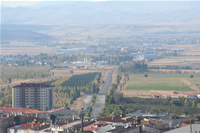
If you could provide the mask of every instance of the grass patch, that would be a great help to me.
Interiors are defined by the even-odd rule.
[[[180,87],[172,86],[171,86],[155,85],[157,84],[153,85],[143,86],[129,86],[125,89],[128,90],[158,90],[173,91],[195,91],[193,90],[187,86],[183,86],[179,88]]]
[[[59,86],[60,85],[67,81],[69,78],[70,77],[64,77],[66,78],[61,78],[57,80],[56,81],[51,83],[51,85]]]
[[[144,74],[132,74],[128,77],[130,77],[130,80],[127,87],[126,86],[126,90],[156,90],[173,91],[195,91],[189,87],[185,83],[184,85],[183,79],[190,81],[192,84],[198,84],[200,80],[199,80],[200,78],[195,75],[196,78],[190,78],[190,74],[148,74],[148,77],[144,77]],[[193,81],[192,83],[191,81],[192,79]],[[198,86],[199,87],[200,89],[200,86]]]

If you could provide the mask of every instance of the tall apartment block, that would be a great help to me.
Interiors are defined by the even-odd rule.
[[[21,83],[20,85],[14,86],[13,85],[12,92],[12,107],[23,107],[21,108],[29,107],[34,109],[43,110],[47,106],[49,110],[54,108],[54,87],[46,84],[44,83]]]

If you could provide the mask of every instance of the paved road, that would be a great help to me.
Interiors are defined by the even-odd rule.
[[[99,94],[100,95],[107,95],[108,91],[109,88],[112,82],[112,71],[109,71],[107,75],[107,77],[105,83],[102,88]]]
[[[108,90],[112,82],[112,71],[109,71],[107,75],[107,77],[105,83],[102,88],[100,92],[97,96],[97,100],[94,107],[91,117],[94,118],[96,118],[103,108],[105,104],[105,99],[108,92]]]
[[[87,95],[87,97],[83,100],[83,104],[84,112],[90,104],[92,97],[92,95]]]

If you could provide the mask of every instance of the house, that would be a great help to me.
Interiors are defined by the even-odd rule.
[[[87,126],[86,126],[83,128],[85,132],[86,131],[92,131],[92,132],[99,129],[108,125],[108,123],[107,122],[103,122],[99,121],[101,122],[96,122]]]
[[[50,128],[50,124],[48,123],[43,123],[38,126],[34,127],[29,130],[29,133],[42,133]]]
[[[52,126],[52,131],[55,132],[66,132],[64,131],[69,132],[76,132],[80,130],[81,128],[81,120],[79,119],[66,119],[66,120],[58,122],[53,123]],[[95,122],[93,121],[84,121],[83,124],[85,126],[89,125]]]
[[[55,109],[47,111],[49,117],[50,116],[54,115],[56,118],[54,118],[58,121],[60,121],[68,119],[73,117],[77,117],[78,115],[78,111],[70,110],[72,109],[62,108],[58,108],[60,109]]]
[[[41,125],[43,123],[32,122],[28,122],[30,123],[25,123],[18,125],[16,125],[12,127],[7,128],[7,133],[29,133],[29,130],[33,128]]]
[[[190,125],[179,127],[169,131],[163,132],[166,133],[200,133],[200,124],[190,124]]]
[[[116,127],[112,127],[114,128],[105,132],[108,133],[141,133],[139,132],[146,133],[160,133],[161,131],[157,129],[146,126],[142,125],[144,126],[138,127],[134,127],[136,126],[130,127],[129,127],[125,125],[126,126]]]
[[[134,125],[134,124],[138,123],[138,120],[140,124],[138,125],[144,125],[149,127],[154,128],[161,130],[164,130],[169,129],[169,124],[167,123],[160,122],[156,120],[144,118],[130,117],[124,117],[121,115],[119,116],[115,116],[99,119],[98,120],[98,121],[102,121],[110,123],[119,123],[128,124],[126,123]]]
[[[10,113],[14,115],[24,115],[22,114],[35,117],[43,118],[47,118],[47,113],[46,111],[42,111],[28,108],[19,108],[5,107],[0,107],[0,112],[5,113]]]
[[[184,126],[193,124],[200,124],[200,116],[195,119],[193,119],[182,122],[183,127]],[[200,126],[200,125],[199,125],[199,126]]]
[[[19,124],[27,122],[27,117],[25,116],[19,116],[17,115],[15,116],[11,114],[7,113],[1,113],[0,122],[0,133],[7,133],[7,128],[16,125],[14,124]]]
[[[168,123],[170,128],[176,127],[178,125],[182,125],[182,122],[187,120],[187,118],[185,116],[173,114],[174,113],[165,113],[157,116],[159,117],[155,119],[161,122]]]

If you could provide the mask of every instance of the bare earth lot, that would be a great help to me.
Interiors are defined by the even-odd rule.
[[[41,53],[45,53],[50,54],[54,53],[55,55],[56,51],[56,47],[52,47],[36,46],[19,46],[15,47],[2,47],[0,48],[1,54],[2,55],[16,55],[20,54],[25,55],[23,54],[32,55],[37,55]]]

